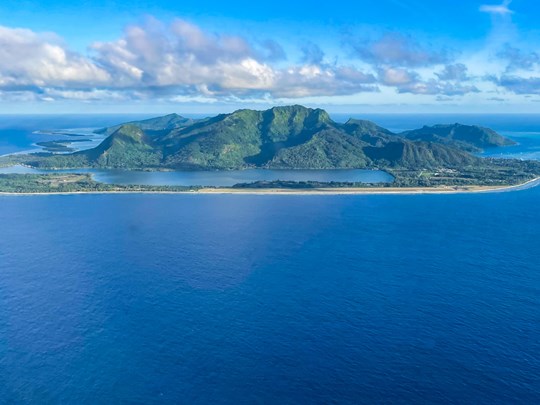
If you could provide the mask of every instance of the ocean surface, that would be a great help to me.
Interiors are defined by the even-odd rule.
[[[350,196],[178,195],[93,195],[0,197],[0,403],[214,403],[218,404],[259,403],[459,403],[540,403],[540,187],[520,191],[489,194]],[[505,118],[477,116],[475,123],[491,126],[521,142],[507,153],[537,156],[540,143],[540,117],[509,116]],[[10,131],[0,132],[0,143],[5,150],[24,150],[34,142],[30,130]],[[412,128],[428,123],[432,116],[382,116],[376,121],[393,129]],[[63,125],[57,120],[55,128],[89,128],[91,123]]]

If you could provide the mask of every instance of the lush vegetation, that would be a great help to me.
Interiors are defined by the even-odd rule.
[[[448,145],[469,151],[479,151],[491,147],[508,146],[516,144],[513,141],[500,135],[491,129],[478,126],[461,125],[456,123],[452,125],[445,125],[425,126],[420,129],[405,132],[399,135],[412,140],[434,142]]]
[[[58,154],[39,152],[40,153],[24,154],[18,154],[0,157],[0,167],[5,167],[15,165],[22,165],[37,168],[47,169],[66,168],[79,168],[92,167],[93,165],[86,155],[80,153],[64,154]]]
[[[156,135],[177,128],[188,126],[198,121],[183,117],[177,114],[170,114],[165,116],[139,121],[135,121],[126,123],[130,125],[136,126],[144,131]],[[95,131],[95,133],[109,136],[126,124],[120,124],[114,126],[100,129]]]
[[[161,186],[118,185],[100,183],[93,180],[90,174],[0,174],[0,192],[9,193],[60,193],[83,192],[124,192],[151,191],[160,192],[164,191],[169,192],[179,192],[196,191],[201,187]]]
[[[480,164],[464,166],[456,169],[418,170],[396,169],[388,171],[396,178],[392,186],[403,187],[424,187],[453,186],[470,186],[474,185],[483,186],[498,186],[517,185],[536,178],[540,176],[540,162],[534,161],[526,161],[506,159],[484,159]]]
[[[55,140],[51,141],[37,142],[37,145],[43,147],[45,151],[50,152],[60,152],[64,153],[71,152],[75,151],[75,149],[69,146],[73,143],[82,142],[86,142],[90,139],[65,139],[63,140]]]

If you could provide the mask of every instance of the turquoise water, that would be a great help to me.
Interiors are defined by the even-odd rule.
[[[540,403],[540,187],[521,191],[483,194],[387,196],[105,195],[35,196],[0,196],[0,402],[11,403],[433,403]]]
[[[66,135],[62,135],[54,132],[63,132],[67,131],[76,134],[83,133],[85,139],[89,138],[87,133],[91,133],[91,128],[99,128],[119,123],[149,117],[137,115],[105,115],[57,115],[53,116],[43,115],[0,115],[0,156],[13,153],[19,153],[27,151],[37,151],[42,150],[34,143],[47,141],[77,139]],[[80,131],[81,127],[84,131]]]
[[[506,134],[516,140],[518,144],[514,146],[510,146],[502,149],[496,148],[492,148],[485,151],[480,155],[484,156],[500,158],[500,157],[513,158],[527,160],[540,160],[540,149],[539,134],[535,132],[509,132]]]

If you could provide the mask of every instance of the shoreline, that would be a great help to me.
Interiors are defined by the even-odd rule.
[[[13,192],[0,192],[0,196],[39,196],[70,195],[94,195],[117,194],[151,194],[190,195],[298,195],[398,195],[418,195],[467,194],[490,193],[520,191],[532,188],[540,185],[540,177],[537,177],[521,184],[509,186],[449,186],[432,188],[426,187],[398,188],[400,187],[372,188],[329,188],[307,189],[246,189],[224,188],[202,188],[198,190],[180,191],[125,191],[121,190],[111,191],[84,191],[62,192],[23,192],[19,193]]]

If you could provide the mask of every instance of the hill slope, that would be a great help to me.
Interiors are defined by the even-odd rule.
[[[486,148],[513,145],[516,143],[511,140],[502,136],[491,129],[473,125],[473,126],[458,124],[446,125],[425,126],[422,128],[402,133],[400,135],[408,139],[433,142],[445,144],[471,151],[479,151]]]
[[[190,125],[198,121],[192,119],[183,117],[175,113],[164,116],[138,121],[133,121],[125,124],[121,124],[110,127],[104,128],[94,131],[95,133],[110,136],[119,129],[122,125],[132,125],[137,127],[150,134],[161,134],[168,131]]]
[[[161,166],[162,154],[159,147],[157,148],[153,145],[150,137],[139,127],[133,124],[127,124],[120,127],[110,136],[94,149],[77,153],[85,157],[96,166],[102,167],[121,168],[153,168]]]

